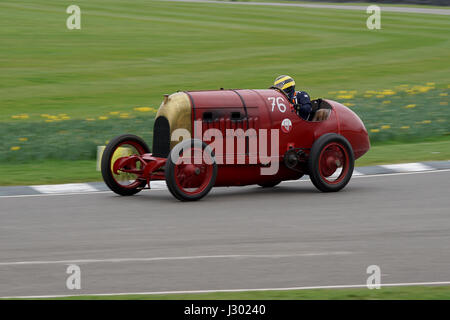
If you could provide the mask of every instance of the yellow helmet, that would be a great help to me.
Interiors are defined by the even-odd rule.
[[[295,82],[293,78],[289,76],[285,75],[281,75],[275,79],[273,86],[282,90],[286,93],[290,100],[291,99],[292,99],[294,95],[295,91]]]

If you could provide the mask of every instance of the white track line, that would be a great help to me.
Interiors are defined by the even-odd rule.
[[[268,288],[246,289],[229,289],[207,290],[197,290],[175,291],[145,292],[112,293],[100,293],[92,294],[88,293],[72,295],[46,295],[24,296],[18,296],[0,297],[0,299],[19,299],[56,298],[72,297],[87,296],[113,296],[136,295],[156,295],[179,294],[192,294],[209,293],[232,292],[247,292],[270,291],[281,291],[302,290],[325,289],[334,289],[357,288],[367,288],[367,284],[359,284],[355,285],[339,285],[317,286],[292,287],[278,288]],[[422,282],[400,283],[391,283],[381,284],[381,288],[386,287],[416,286],[450,285],[450,281],[442,281],[438,282]]]
[[[393,164],[387,165],[380,165],[380,167],[394,171],[399,172],[411,172],[430,171],[435,169],[425,164],[417,162],[418,163]]]
[[[414,172],[402,172],[394,173],[372,174],[366,174],[368,175],[358,173],[352,176],[352,178],[362,178],[379,177],[390,176],[405,175],[418,174],[448,172],[450,171],[450,169],[437,169],[433,170]],[[110,193],[113,191],[95,191],[91,192],[79,192],[46,194],[17,195],[4,196],[0,196],[0,198],[12,198],[33,197],[56,196],[61,196],[82,195],[86,195],[101,194]],[[294,180],[284,181],[281,183],[297,183],[301,182],[310,181],[309,180]],[[166,189],[160,188],[150,189],[150,190],[157,191],[167,190]]]
[[[45,194],[59,194],[67,192],[79,193],[86,192],[95,192],[100,191],[95,188],[87,183],[72,183],[68,184],[64,184],[44,185],[38,185],[30,186],[32,189],[38,192]]]
[[[232,1],[203,0],[164,0],[170,2],[194,3],[213,4],[219,4],[242,5],[265,6],[271,6],[286,7],[290,8],[294,7],[319,9],[348,10],[366,11],[368,6],[356,5],[325,4],[290,3],[268,2],[254,2]],[[447,9],[437,8],[404,7],[388,6],[381,6],[381,10],[387,12],[412,13],[427,14],[450,15],[450,10]]]
[[[112,193],[112,191],[97,191],[93,192],[77,192],[65,193],[45,194],[38,194],[20,195],[0,196],[0,200],[2,198],[13,198],[32,197],[42,197],[61,196],[80,195],[88,195],[99,194]]]
[[[405,172],[389,173],[375,174],[371,174],[363,175],[365,174],[359,175],[360,174],[354,175],[353,174],[352,179],[355,178],[363,178],[378,177],[391,176],[404,175],[421,174],[430,173],[445,172],[449,172],[450,170],[450,169],[437,169],[439,170],[434,170],[415,172]],[[310,181],[309,179],[307,180],[292,180],[284,181],[281,183],[296,183],[306,181]]]
[[[378,174],[372,174],[359,176],[351,177],[354,178],[376,177],[391,176],[405,175],[422,174],[433,173],[444,172],[449,172],[450,170],[450,169],[444,169],[440,170],[432,170],[428,171],[412,172],[400,172],[396,173]]]
[[[67,260],[39,261],[32,261],[0,262],[0,266],[9,266],[32,265],[64,264],[103,263],[137,262],[169,261],[184,260],[211,259],[240,259],[244,258],[248,259],[257,258],[257,259],[264,258],[280,258],[303,257],[321,256],[340,255],[347,255],[354,254],[353,252],[339,251],[334,252],[314,252],[290,254],[276,254],[272,255],[268,254],[262,255],[248,255],[244,254],[236,255],[201,255],[195,256],[161,257],[137,258],[121,258],[99,259],[89,259]]]

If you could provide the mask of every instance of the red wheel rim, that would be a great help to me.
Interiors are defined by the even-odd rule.
[[[188,195],[197,195],[204,191],[208,186],[213,175],[213,166],[209,164],[212,159],[210,155],[206,152],[204,154],[202,148],[198,147],[192,147],[183,151],[175,165],[174,172],[174,179],[179,189],[184,193]],[[205,162],[204,155],[209,163]]]
[[[349,156],[346,148],[341,144],[337,142],[331,142],[324,147],[321,152],[319,158],[319,173],[323,181],[324,181],[328,184],[337,184],[344,180],[349,170]]]
[[[135,189],[141,185],[142,181],[138,179],[138,175],[136,174],[124,172],[119,171],[119,174],[115,174],[112,169],[114,167],[114,163],[118,158],[126,156],[137,155],[141,155],[147,152],[146,151],[141,144],[135,141],[130,141],[126,140],[117,145],[111,155],[110,164],[110,168],[112,176],[115,182],[123,188],[130,189]],[[138,160],[134,165],[132,169],[140,168],[141,164]]]

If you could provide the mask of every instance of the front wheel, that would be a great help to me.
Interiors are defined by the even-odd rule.
[[[208,145],[202,141],[193,139],[180,142],[174,147],[170,153],[166,163],[165,170],[166,182],[169,190],[178,200],[185,201],[193,201],[198,200],[206,196],[214,185],[217,175],[217,165],[213,153]]]
[[[345,137],[334,133],[330,133],[322,136],[314,142],[308,160],[308,166],[310,178],[314,185],[320,190],[324,192],[335,192],[340,190],[348,184],[353,173],[354,165],[354,155],[351,145]]]
[[[150,149],[143,139],[137,136],[129,134],[124,134],[112,139],[106,147],[103,153],[101,163],[101,170],[104,181],[111,190],[116,193],[123,196],[129,196],[137,193],[145,187],[146,181],[140,180],[137,174],[120,171],[120,170],[116,173],[113,172],[113,167],[116,160],[122,157],[126,157],[134,155],[141,155],[150,152]],[[128,165],[131,167],[126,169],[142,169],[142,165],[138,160],[134,163]]]

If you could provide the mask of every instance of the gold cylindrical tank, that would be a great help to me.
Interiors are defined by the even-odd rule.
[[[191,135],[192,133],[192,111],[191,102],[188,95],[183,92],[178,92],[173,94],[164,96],[164,99],[160,106],[155,118],[156,120],[160,117],[164,117],[168,121],[169,127],[169,137],[171,137],[174,130],[182,128],[188,130]],[[170,150],[179,142],[177,141],[170,141]],[[155,138],[159,139],[160,138],[155,136],[158,134],[158,128],[155,128],[154,133],[154,144],[155,146]]]

